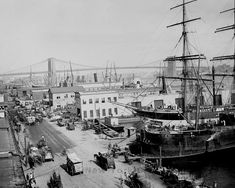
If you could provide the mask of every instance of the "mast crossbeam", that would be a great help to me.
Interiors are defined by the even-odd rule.
[[[219,28],[216,29],[215,33],[229,30],[235,29],[235,24],[227,26],[226,26]]]
[[[199,79],[196,77],[185,77],[187,78],[183,77],[176,77],[164,76],[164,78],[170,79],[174,79],[187,80],[193,80],[197,81]],[[204,78],[199,80],[208,81],[212,81],[212,79],[206,79]],[[161,78],[160,76],[159,78]]]
[[[187,4],[197,1],[198,0],[193,0],[191,1],[177,5],[169,9],[172,10],[176,8],[180,7]]]
[[[214,74],[215,77],[216,76],[222,76],[220,77],[228,76],[232,76],[232,78],[235,74],[219,73],[218,74]],[[202,76],[212,76],[213,74],[205,74]]]
[[[225,56],[220,56],[212,58],[211,61],[216,61],[227,60],[231,60],[235,59],[235,55],[227,55]]]
[[[194,19],[188,20],[174,24],[167,26],[167,28],[175,26],[184,24],[190,22],[195,21],[201,19],[201,17],[199,17]]]
[[[235,10],[235,8],[230,8],[232,9],[228,9],[220,12],[221,13],[225,13],[230,11]]]
[[[195,55],[181,56],[176,57],[176,56],[166,58],[164,61],[176,61],[191,60],[206,59],[206,57],[202,54],[197,54]]]

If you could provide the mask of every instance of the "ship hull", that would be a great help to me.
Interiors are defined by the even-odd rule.
[[[171,110],[167,111],[157,110],[146,110],[138,109],[134,109],[136,113],[140,116],[149,118],[153,119],[164,120],[182,120],[184,119],[182,113],[176,112],[178,111],[171,112]]]
[[[148,132],[143,130],[138,141],[130,147],[131,153],[144,153],[151,158],[162,158],[162,161],[167,163],[172,162],[178,163],[194,161],[199,161],[204,160],[215,153],[222,153],[235,149],[235,126],[228,126],[224,127],[219,127],[219,131],[215,134],[212,130],[206,130],[201,132],[178,134],[157,134]]]

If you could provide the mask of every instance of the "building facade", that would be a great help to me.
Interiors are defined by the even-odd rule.
[[[111,102],[118,102],[118,92],[114,91],[96,91],[92,92],[88,91],[83,91],[85,92],[76,92],[75,96],[76,100],[77,112],[79,116],[83,119],[97,119],[106,117],[111,116],[115,117],[120,116],[119,106],[116,105]]]
[[[83,87],[79,87],[78,86],[74,87],[64,87],[50,88],[49,91],[49,103],[51,107],[52,110],[65,108],[68,105],[74,104],[75,102],[75,92],[83,91],[84,90]]]

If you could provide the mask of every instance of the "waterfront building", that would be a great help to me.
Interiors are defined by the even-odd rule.
[[[76,86],[72,87],[54,87],[50,88],[48,92],[49,94],[49,103],[51,107],[52,110],[59,109],[66,107],[67,105],[74,104],[75,102],[75,92],[83,91],[84,89],[83,87],[79,86]]]
[[[31,91],[32,100],[36,101],[40,101],[49,97],[48,94],[48,92],[49,88],[47,87],[39,87],[37,88],[32,88]]]
[[[116,105],[111,102],[118,102],[118,92],[109,90],[110,91],[89,91],[75,92],[76,104],[77,108],[77,112],[83,120],[84,119],[93,119],[98,118],[96,119],[103,118],[109,116],[111,116],[115,117],[120,116],[121,112],[118,110],[119,106]]]
[[[43,100],[43,99],[48,98],[48,93],[49,87],[24,87],[17,89],[17,96],[22,99],[26,99],[26,98],[38,101]]]

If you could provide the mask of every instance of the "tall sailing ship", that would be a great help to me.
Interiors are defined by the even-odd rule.
[[[235,148],[235,125],[234,121],[228,121],[233,111],[232,115],[234,119],[234,110],[232,107],[226,108],[217,108],[215,91],[213,87],[213,107],[205,110],[202,105],[201,100],[202,87],[203,82],[211,81],[212,80],[202,78],[199,73],[201,60],[206,58],[203,54],[191,54],[188,49],[188,35],[187,24],[200,19],[201,18],[186,19],[186,5],[194,2],[198,0],[187,1],[182,0],[182,4],[176,6],[170,9],[182,8],[183,12],[183,21],[169,26],[170,27],[182,25],[182,34],[181,39],[183,42],[183,51],[182,56],[176,57],[177,56],[166,58],[166,61],[181,61],[183,64],[182,78],[178,78],[182,80],[182,112],[174,109],[162,110],[163,111],[157,110],[151,115],[153,119],[146,122],[144,129],[141,130],[137,138],[137,142],[130,146],[131,152],[144,152],[154,154],[154,156],[160,156],[164,159],[168,160],[179,158],[183,159],[188,158],[188,159],[202,156],[202,155]],[[189,85],[189,81],[196,81],[196,101],[196,105],[193,107],[188,103]],[[198,63],[195,77],[190,73],[188,65],[190,61],[197,61]],[[212,60],[234,59],[234,55],[230,56],[217,57]],[[232,26],[227,26],[215,31],[220,31],[232,29],[235,29],[234,23]],[[140,111],[136,108],[133,109],[138,113],[143,115],[152,114],[148,111]],[[232,93],[231,98],[231,104],[235,104],[235,94]],[[213,86],[214,86],[214,74],[212,78]],[[234,81],[235,79],[235,73],[234,75]],[[233,83],[235,87],[235,81]]]

